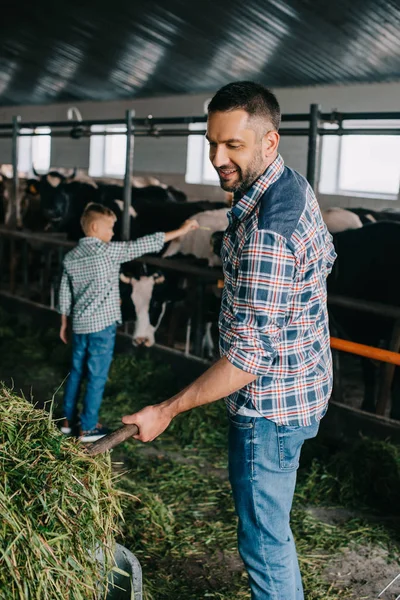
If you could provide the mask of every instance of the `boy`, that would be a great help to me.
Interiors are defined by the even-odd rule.
[[[61,431],[66,434],[71,433],[71,425],[85,368],[87,372],[87,385],[80,427],[80,440],[84,442],[96,441],[106,433],[98,422],[98,416],[104,390],[113,354],[117,324],[122,323],[121,315],[119,289],[120,264],[134,259],[148,253],[155,253],[161,250],[165,243],[198,228],[198,223],[194,220],[186,220],[178,230],[165,233],[161,232],[146,236],[134,241],[111,243],[116,217],[112,210],[99,204],[89,203],[85,209],[81,218],[81,225],[85,236],[74,249],[67,253],[64,259],[64,269],[60,287],[59,310],[61,317],[60,339],[67,344],[67,317],[72,313],[72,368],[66,384],[63,406],[64,420]]]

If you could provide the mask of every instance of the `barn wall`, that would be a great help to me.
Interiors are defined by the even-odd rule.
[[[398,111],[400,104],[400,83],[384,84],[311,87],[307,88],[284,88],[275,90],[284,113],[308,112],[310,103],[319,103],[324,111],[335,109],[343,111]],[[136,138],[134,168],[136,174],[156,174],[166,182],[185,190],[191,199],[201,198],[222,199],[222,192],[215,186],[187,185],[184,180],[186,163],[187,142],[186,138]],[[123,118],[126,110],[133,107],[137,117],[144,117],[151,114],[155,117],[184,116],[202,115],[204,103],[213,93],[205,94],[165,97],[127,101],[74,103],[81,112],[84,119],[92,119]],[[42,106],[0,107],[0,122],[10,122],[13,115],[19,114],[23,121],[40,121],[65,120],[70,104],[55,104]],[[53,141],[52,166],[73,166],[88,167],[88,140],[72,141],[74,140],[59,138]],[[305,174],[307,153],[307,138],[290,137],[281,139],[281,152],[287,165]],[[362,206],[377,208],[385,206],[394,207],[399,203],[377,199],[350,198],[319,195],[321,205]],[[11,152],[10,140],[0,139],[0,162],[10,162]]]

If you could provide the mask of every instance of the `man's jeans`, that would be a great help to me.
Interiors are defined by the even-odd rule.
[[[73,333],[72,342],[72,366],[70,374],[67,380],[63,404],[64,417],[70,422],[73,420],[79,395],[81,382],[85,374],[87,374],[87,384],[81,417],[81,430],[90,431],[96,427],[104,389],[107,380],[109,368],[112,360],[115,342],[116,330],[116,323],[96,333],[82,334]]]
[[[238,531],[238,548],[248,572],[253,600],[303,600],[304,596],[294,540],[289,523],[301,448],[304,440],[315,437],[318,431],[319,421],[304,427],[280,426],[267,419],[237,415],[230,416],[229,445],[229,475],[237,513],[239,518]]]

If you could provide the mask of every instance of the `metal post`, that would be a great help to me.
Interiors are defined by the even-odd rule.
[[[383,363],[381,370],[381,374],[378,397],[376,408],[376,414],[385,416],[386,408],[389,402],[391,389],[395,370],[395,365],[387,363]],[[397,320],[394,325],[388,350],[399,353],[400,348],[400,320]]]
[[[133,110],[126,110],[126,127],[127,129],[126,134],[127,138],[126,153],[126,162],[124,188],[124,206],[123,211],[122,234],[122,238],[126,241],[130,239],[130,217],[131,197],[131,181],[133,169],[133,141],[132,130]]]
[[[195,318],[194,345],[193,353],[198,357],[202,357],[202,344],[204,332],[204,311],[205,289],[205,285],[200,280],[196,285],[195,312],[194,314]]]
[[[308,146],[307,169],[307,179],[312,188],[314,188],[316,181],[317,150],[318,148],[318,127],[320,115],[320,105],[316,104],[310,104],[310,118],[309,133]]]
[[[17,210],[18,181],[18,145],[19,125],[21,118],[18,116],[14,116],[12,119],[12,156],[13,178],[13,188],[12,200],[16,216]]]

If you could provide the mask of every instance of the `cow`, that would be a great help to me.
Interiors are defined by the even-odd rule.
[[[91,183],[84,181],[65,181],[55,178],[54,173],[49,181],[49,174],[39,185],[43,212],[56,231],[66,232],[70,240],[78,240],[83,234],[80,225],[80,218],[86,205],[90,202],[96,202],[107,206],[116,212],[118,218],[122,213],[121,203],[124,196],[124,187],[115,184]],[[169,187],[165,189],[159,186],[150,186],[139,188],[131,188],[131,205],[136,212],[136,208],[145,210],[148,205],[154,202],[160,205],[167,203],[175,203],[184,207],[189,204],[185,202],[177,202]],[[115,230],[115,239],[121,239],[121,222],[119,218]],[[192,215],[192,209],[188,210]],[[131,210],[131,216],[135,213]],[[188,209],[183,208],[183,212]]]
[[[215,267],[223,265],[220,258],[214,251],[212,243],[212,235],[218,232],[222,232],[228,227],[228,219],[227,215],[229,208],[222,208],[213,210],[204,211],[193,215],[193,217],[200,225],[199,229],[188,233],[185,237],[173,240],[169,245],[163,256],[165,258],[178,254],[191,255],[197,258],[207,260],[208,267]]]
[[[172,273],[165,274],[154,268],[136,263],[124,265],[120,278],[120,288],[122,317],[124,322],[134,321],[134,329],[131,342],[136,346],[142,346],[149,347],[155,344],[155,334],[165,314],[168,304],[183,299],[186,291],[180,287],[177,275]]]
[[[193,255],[196,259],[211,261],[216,267],[220,262],[220,258],[212,254],[211,241],[213,230],[224,230],[227,225],[227,213],[229,209],[220,207],[220,203],[216,203],[217,209],[197,212],[199,208],[209,208],[210,203],[198,202],[185,205],[158,206],[156,212],[150,204],[150,214],[138,214],[137,219],[133,219],[134,224],[138,223],[140,229],[135,232],[144,235],[156,231],[158,226],[162,229],[176,229],[182,221],[189,217],[194,218],[200,222],[200,229],[196,230],[198,240],[193,235],[188,245],[182,244],[172,247],[172,253],[168,254],[172,242],[163,256],[171,258],[176,252]],[[186,319],[197,318],[193,311],[196,301],[197,289],[187,283],[183,277],[178,275],[173,276],[170,271],[168,275],[164,274],[167,286],[158,286],[148,274],[137,277],[130,281],[132,288],[131,300],[135,303],[138,321],[135,325],[133,336],[133,344],[153,345],[155,341],[155,333],[163,316],[163,311],[153,314],[157,307],[148,312],[148,307],[154,300],[153,294],[160,299],[168,289],[171,297],[174,286],[176,291],[186,289],[187,304],[180,309],[180,316],[185,315]],[[212,322],[215,314],[215,304],[221,301],[215,298],[221,293],[212,286],[205,286],[202,310],[205,321],[205,328],[203,340],[204,351],[210,359],[213,354],[213,343],[211,333]],[[168,302],[173,302],[169,296]],[[124,278],[125,283],[129,282]]]
[[[331,207],[326,209],[322,209],[321,212],[323,219],[330,233],[335,234],[346,230],[362,228],[363,224],[359,216],[348,210],[338,207]]]
[[[400,307],[400,287],[397,280],[397,274],[400,269],[400,223],[384,221],[365,225],[360,229],[344,231],[333,236],[337,257],[332,272],[328,278],[328,294],[333,294]],[[335,306],[330,306],[331,319],[339,334],[357,342],[376,347],[383,343],[386,347],[391,339],[394,323],[392,319]],[[378,380],[377,366],[367,359],[362,359],[362,364],[365,388],[362,409],[375,413]],[[392,390],[391,418],[400,419],[400,370],[396,367]]]
[[[348,210],[358,216],[363,224],[363,225],[368,224],[375,222],[388,221],[400,222],[400,211],[390,209],[386,209],[379,211],[369,209],[359,208],[349,208]]]
[[[80,225],[80,218],[86,205],[90,202],[97,202],[109,207],[116,213],[117,221],[114,229],[115,233],[114,240],[121,239],[123,205],[121,204],[123,197],[123,188],[115,185],[99,185],[95,188],[86,183],[72,181],[68,183],[60,183],[54,191],[50,201],[42,201],[43,211],[56,230],[66,232],[70,240],[78,240],[83,234]],[[224,207],[225,203],[212,203],[204,201],[189,203],[171,201],[167,190],[160,187],[148,187],[144,188],[131,188],[131,208],[130,212],[131,220],[131,240],[144,235],[158,231],[168,231],[179,227],[182,222],[196,213],[207,209]]]

